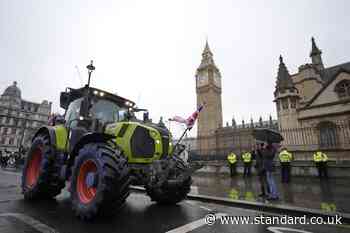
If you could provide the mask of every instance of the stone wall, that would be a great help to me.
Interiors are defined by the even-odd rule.
[[[292,176],[317,176],[317,169],[312,161],[294,161],[292,164]],[[195,172],[198,174],[204,173],[207,174],[228,174],[230,173],[228,165],[225,161],[212,161],[208,162],[203,162],[203,168]],[[328,164],[328,172],[330,177],[350,177],[350,161],[346,161],[340,162],[330,161]],[[237,163],[237,169],[238,173],[243,174],[243,168],[242,163]],[[280,173],[280,166],[278,162],[275,162],[275,173],[278,174]],[[252,169],[252,173],[256,175],[256,172],[253,163]]]

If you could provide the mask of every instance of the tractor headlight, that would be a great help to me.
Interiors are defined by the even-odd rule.
[[[102,98],[105,94],[104,92],[103,92],[101,92],[99,93]]]
[[[98,91],[96,90],[94,90],[93,94],[96,95],[98,95]]]

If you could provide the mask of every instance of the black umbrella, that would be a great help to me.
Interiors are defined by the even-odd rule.
[[[266,128],[262,128],[258,129],[254,129],[253,132],[253,136],[256,140],[273,143],[279,143],[284,140],[281,134],[278,132],[274,130]]]

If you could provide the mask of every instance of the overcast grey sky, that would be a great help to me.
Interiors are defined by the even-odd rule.
[[[269,0],[253,1],[176,0],[172,1],[162,0],[93,1],[79,0],[74,1],[0,0],[0,62],[1,66],[0,93],[16,79],[24,98],[33,101],[41,101],[47,99],[53,102],[55,112],[59,109],[59,94],[66,86],[77,87],[82,84],[74,66],[78,66],[84,83],[87,77],[85,67],[92,58],[95,62],[96,70],[93,76],[92,85],[137,101],[139,106],[148,108],[152,118],[158,120],[160,116],[168,118],[176,114],[186,116],[193,112],[196,104],[194,75],[201,59],[201,54],[207,36],[217,65],[222,73],[224,121],[231,121],[233,114],[239,123],[243,118],[248,122],[251,116],[256,120],[262,115],[266,120],[271,113],[276,119],[276,111],[273,102],[273,94],[278,65],[278,57],[281,53],[290,72],[295,73],[299,65],[310,62],[309,55],[311,47],[310,37],[314,36],[318,45],[323,52],[324,65],[329,66],[350,61],[350,32],[349,28],[350,16],[350,1],[343,0],[327,1],[298,0],[294,1]]]

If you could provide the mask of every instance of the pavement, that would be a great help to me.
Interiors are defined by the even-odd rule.
[[[20,173],[13,171],[4,171],[0,169],[0,233],[7,233],[17,232],[24,233],[36,233],[40,232],[49,233],[89,233],[116,232],[120,233],[149,232],[155,233],[159,232],[178,233],[192,232],[211,233],[215,232],[242,233],[270,232],[281,233],[299,232],[304,233],[311,233],[350,232],[350,226],[345,224],[307,224],[303,222],[286,224],[282,219],[287,219],[287,213],[271,213],[228,206],[199,201],[186,200],[174,206],[165,206],[154,204],[143,192],[132,192],[123,208],[112,218],[99,218],[92,222],[83,222],[74,216],[70,206],[69,193],[65,190],[54,200],[47,201],[25,202],[20,192]],[[194,187],[194,191],[201,189]]]
[[[315,177],[293,177],[291,182],[288,184],[281,184],[279,176],[275,176],[275,180],[278,186],[280,201],[269,201],[258,196],[260,192],[260,186],[258,182],[258,178],[254,176],[248,178],[244,178],[240,175],[236,176],[232,178],[224,174],[217,175],[201,174],[194,174],[193,179],[194,180],[192,192],[193,194],[197,194],[228,198],[232,200],[243,200],[258,203],[267,203],[271,205],[287,206],[292,207],[298,207],[306,209],[321,211],[327,213],[334,213],[338,212],[350,214],[350,196],[348,195],[350,192],[350,180],[343,178],[331,178],[327,180],[321,180]]]

